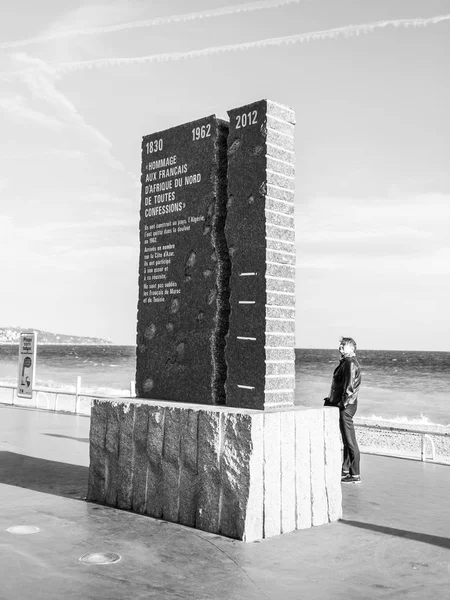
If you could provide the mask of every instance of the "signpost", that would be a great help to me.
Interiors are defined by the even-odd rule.
[[[20,334],[19,353],[19,366],[17,390],[17,396],[23,398],[32,398],[35,374],[36,356],[36,348],[37,336],[36,332],[23,332]]]

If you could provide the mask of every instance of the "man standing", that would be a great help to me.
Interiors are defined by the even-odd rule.
[[[340,411],[340,429],[344,446],[342,470],[342,483],[360,483],[360,453],[356,438],[353,419],[357,409],[357,403],[358,393],[361,381],[361,370],[356,355],[356,343],[351,337],[342,337],[340,341],[339,350],[341,357],[340,362],[333,374],[332,383],[329,397],[325,399],[324,406],[337,406]]]

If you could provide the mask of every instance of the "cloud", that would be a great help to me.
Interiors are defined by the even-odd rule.
[[[86,122],[76,108],[65,95],[56,88],[54,81],[54,71],[43,60],[32,57],[24,53],[17,53],[15,57],[17,61],[31,67],[15,72],[16,77],[26,86],[33,98],[44,102],[53,109],[54,113],[65,126],[71,126],[83,137],[87,138],[90,144],[94,142],[97,152],[102,155],[110,167],[120,171],[124,171],[122,164],[111,154],[112,144],[103,134],[94,127]],[[31,119],[33,114],[37,120],[37,111],[27,106],[23,97],[18,104],[16,96],[15,101],[23,116],[27,115]],[[6,102],[10,105],[14,102],[14,98]],[[55,121],[57,117],[47,117]],[[43,116],[42,121],[46,121]]]
[[[127,228],[135,231],[137,227],[138,216],[132,216],[126,212],[123,216],[95,218],[89,221],[78,221],[74,222],[66,221],[48,223],[30,226],[18,226],[17,230],[27,239],[34,242],[60,238],[66,238],[69,231],[72,236],[85,237],[93,237],[98,238],[100,243],[100,237],[113,232],[115,236],[118,230],[124,232]]]
[[[40,36],[26,39],[0,43],[0,49],[9,49],[23,47],[34,44],[50,41],[57,39],[87,35],[102,34],[118,32],[131,29],[152,27],[171,24],[232,15],[260,10],[276,8],[291,4],[297,4],[302,3],[306,0],[268,0],[237,5],[227,6],[216,9],[167,16],[150,19],[145,19],[113,25],[91,27],[85,26],[79,29],[72,29],[56,31],[50,31]],[[108,5],[108,13],[110,14],[112,6]],[[83,6],[83,12],[86,13],[86,8]],[[98,6],[94,8],[98,14]],[[76,13],[80,14],[80,9],[77,9]],[[73,14],[71,13],[71,19],[73,19]]]
[[[14,274],[31,271],[37,274],[41,268],[51,268],[59,272],[69,271],[82,273],[97,266],[102,258],[107,262],[120,261],[127,261],[138,256],[139,251],[138,226],[139,213],[130,213],[128,204],[122,200],[121,205],[117,205],[114,214],[109,215],[95,210],[95,204],[84,220],[79,214],[77,220],[24,223],[21,214],[16,218],[0,215],[0,267],[4,273]],[[111,196],[111,200],[117,199]]]
[[[403,28],[415,28],[433,25],[450,20],[450,14],[425,18],[387,20],[355,25],[351,25],[330,29],[255,41],[243,43],[210,47],[192,51],[167,53],[145,56],[126,58],[107,58],[63,63],[55,68],[56,72],[61,74],[72,71],[96,68],[127,66],[137,64],[157,63],[208,56],[230,52],[300,43],[306,43],[321,40],[335,40],[342,37],[347,38],[373,32],[386,27]]]
[[[433,232],[450,226],[450,198],[449,194],[430,193],[422,194],[362,198],[356,197],[335,197],[329,196],[305,199],[298,207],[297,214],[301,217],[298,228],[307,232],[311,221],[320,222],[322,230],[353,232],[358,229],[358,224],[366,231],[387,231],[400,228],[404,231],[408,230],[424,231],[429,226]]]
[[[297,227],[297,245],[300,257],[296,267],[300,269],[341,270],[350,269],[364,273],[370,271],[398,273],[450,273],[450,245],[448,234],[450,227],[450,196],[443,194],[425,194],[411,197],[362,199],[354,198],[319,198],[299,204],[296,215]]]
[[[339,230],[340,231],[327,230],[308,232],[303,232],[301,238],[303,243],[343,243],[353,244],[354,242],[363,241],[383,242],[388,238],[394,238],[398,240],[419,239],[428,240],[434,235],[430,232],[403,226],[391,227],[388,225],[380,230],[375,230],[355,231],[349,230],[345,231]]]
[[[64,160],[73,159],[78,159],[87,156],[87,153],[79,150],[74,150],[63,148],[40,148],[33,151],[23,151],[19,149],[11,151],[10,146],[5,145],[2,149],[0,145],[0,161],[10,161],[19,160],[21,161],[33,159],[39,159],[50,156],[55,158]]]
[[[31,122],[43,126],[59,129],[63,126],[62,122],[54,117],[45,114],[28,106],[27,106],[25,97],[18,95],[8,98],[0,98],[0,110],[7,112],[10,118],[20,123],[25,122]]]

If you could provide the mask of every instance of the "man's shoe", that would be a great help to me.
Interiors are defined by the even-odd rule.
[[[359,476],[349,475],[341,479],[341,482],[346,483],[360,484],[361,482],[361,477]]]
[[[341,481],[350,476],[349,472],[342,472],[341,475]]]

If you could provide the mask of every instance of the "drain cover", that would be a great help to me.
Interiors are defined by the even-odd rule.
[[[82,562],[88,564],[111,564],[120,561],[121,557],[120,555],[110,552],[105,553],[92,553],[84,555],[79,559]]]
[[[28,526],[24,525],[26,526],[13,526],[8,528],[7,530],[9,533],[21,535],[29,534],[33,534],[38,532],[41,530],[37,527],[33,526]]]

